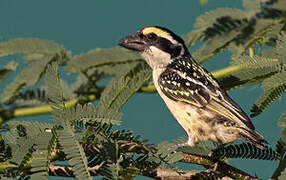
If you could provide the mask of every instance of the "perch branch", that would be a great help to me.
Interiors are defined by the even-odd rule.
[[[253,180],[259,178],[254,177],[243,171],[227,164],[221,161],[218,161],[217,171],[218,171],[234,179]],[[209,169],[213,167],[215,163],[209,159],[201,156],[199,156],[188,154],[184,154],[184,158],[181,160],[182,162],[196,164],[201,165]]]

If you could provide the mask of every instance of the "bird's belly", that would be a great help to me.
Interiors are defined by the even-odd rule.
[[[225,144],[239,139],[238,132],[235,128],[228,127],[223,126],[225,125],[219,123],[217,114],[209,111],[207,111],[203,108],[198,107],[187,104],[183,102],[179,102],[171,104],[167,104],[171,112],[173,115],[188,134],[191,145],[195,145],[200,141],[205,141],[209,140]],[[169,106],[174,106],[171,109]]]

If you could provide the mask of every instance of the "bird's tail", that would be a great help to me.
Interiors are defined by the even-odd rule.
[[[268,143],[260,134],[253,130],[248,130],[243,128],[244,132],[241,133],[241,136],[250,141],[258,148],[262,150],[266,150],[267,148],[267,146],[263,145],[265,144],[263,143],[268,144]]]

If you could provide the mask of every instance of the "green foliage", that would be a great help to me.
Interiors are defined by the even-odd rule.
[[[9,177],[25,177],[35,179],[49,179],[49,173],[56,173],[50,169],[54,160],[68,161],[68,165],[64,165],[62,175],[69,177],[74,176],[78,179],[90,179],[95,175],[101,175],[105,179],[131,179],[138,175],[157,178],[156,169],[176,171],[176,163],[181,161],[187,162],[185,155],[190,155],[195,158],[191,161],[206,167],[211,167],[217,161],[223,164],[222,160],[230,158],[242,158],[279,161],[279,165],[272,175],[274,179],[285,179],[286,149],[285,111],[281,116],[278,125],[284,128],[275,150],[270,147],[266,150],[261,150],[250,143],[230,144],[223,146],[209,141],[201,142],[194,147],[179,147],[174,143],[185,143],[188,139],[182,138],[172,143],[163,142],[156,146],[149,144],[131,131],[119,127],[123,115],[120,111],[129,99],[138,91],[144,92],[144,88],[151,77],[151,70],[139,55],[127,50],[119,48],[103,49],[98,48],[89,52],[71,57],[71,53],[58,44],[47,40],[19,38],[0,43],[0,58],[5,56],[22,55],[27,65],[5,88],[1,96],[1,103],[6,102],[0,110],[0,122],[5,124],[1,126],[2,136],[0,143],[0,174]],[[285,0],[266,1],[254,0],[243,0],[243,9],[220,8],[209,12],[197,18],[194,29],[184,36],[187,46],[194,48],[193,56],[201,63],[206,61],[220,52],[229,50],[232,54],[231,66],[221,71],[218,77],[222,77],[221,83],[225,89],[229,90],[257,83],[261,83],[264,92],[258,99],[252,109],[252,116],[258,115],[266,109],[278,98],[284,95],[286,87],[286,56],[285,51],[286,45],[285,24],[286,16]],[[41,114],[43,109],[47,112],[52,111],[53,124],[34,121],[5,121],[13,118],[35,114]],[[16,62],[10,62],[4,67],[0,69],[0,84],[12,73],[18,68]],[[200,172],[189,179],[220,178],[223,174],[222,167],[212,173]],[[59,78],[59,68],[61,73],[77,73],[76,81],[71,83]],[[227,173],[232,173],[233,177],[245,178],[246,174],[235,168],[229,168]],[[45,76],[47,85],[43,88],[37,86]],[[148,87],[153,85],[149,83]]]
[[[34,38],[28,39],[30,38],[16,38],[18,39],[13,39],[6,42],[1,42],[0,45],[0,57],[8,56],[13,55],[17,55],[36,54],[39,56],[46,54],[54,54],[54,53],[62,51],[64,48],[60,45],[57,43],[47,40],[43,40]]]
[[[193,52],[193,56],[201,62],[205,61],[219,52],[228,48],[235,56],[243,54],[250,47],[258,43],[266,43],[270,38],[271,40],[273,34],[277,34],[282,30],[284,18],[281,11],[274,8],[268,5],[269,4],[263,5],[260,1],[246,0],[243,3],[245,10],[226,8],[220,8],[206,13],[197,18],[194,28],[196,29],[184,36],[188,46],[189,47],[199,41],[205,41],[204,45],[200,48]],[[282,1],[277,1],[272,4],[278,4]]]
[[[160,164],[160,167],[163,168],[174,168],[174,167],[170,165],[181,160],[182,158],[183,160],[183,153],[181,152],[177,152],[175,151],[177,148],[174,143],[163,142],[158,145],[157,150],[156,152],[151,151],[148,155],[147,161],[149,161],[156,164]]]
[[[286,166],[286,130],[284,127],[284,129],[281,133],[281,137],[276,146],[276,151],[279,153],[280,157],[279,164],[277,168],[274,172],[271,178],[276,179],[281,176],[283,177],[283,175],[281,175],[284,170],[285,172]]]
[[[52,64],[48,66],[47,70],[46,79],[46,83],[48,94],[48,98],[51,105],[53,109],[54,119],[56,123],[62,126],[62,129],[55,130],[57,135],[59,143],[63,146],[65,155],[67,153],[67,157],[77,179],[92,179],[88,171],[88,166],[86,157],[83,148],[75,138],[75,133],[71,125],[64,112],[65,110],[63,95],[62,91],[59,77],[58,72],[58,66],[57,62],[53,62]]]
[[[134,53],[130,51],[121,48],[103,49],[97,48],[99,49],[89,51],[88,53],[79,55],[74,57],[71,61],[69,61],[67,65],[67,69],[71,72],[79,72],[84,71],[90,68],[103,66],[105,65],[109,65],[126,63],[141,60],[141,57]]]
[[[202,141],[198,143],[199,144],[193,147],[189,146],[183,146],[178,148],[178,150],[184,153],[191,154],[193,154],[203,156],[207,156],[212,153],[212,151],[218,147],[219,145],[219,144],[214,142],[208,141]],[[179,138],[175,143],[179,144],[187,142],[187,137],[181,137],[183,138]]]
[[[280,126],[285,128],[286,126],[286,112],[284,112],[280,117],[278,124]]]
[[[69,59],[70,54],[66,51],[61,46],[56,43],[49,41],[45,40],[33,39],[26,39],[22,38],[20,39],[16,39],[8,41],[9,42],[0,43],[0,57],[11,55],[27,55],[26,58],[31,60],[28,67],[22,70],[14,80],[10,84],[6,86],[4,92],[2,93],[1,100],[6,101],[10,100],[13,96],[17,95],[23,88],[37,84],[41,79],[44,72],[47,66],[50,62],[55,60],[62,61]]]
[[[271,160],[276,160],[280,157],[279,156],[272,148],[268,147],[269,148],[265,150],[261,150],[251,143],[242,143],[240,144],[228,145],[224,147],[220,147],[214,150],[213,151],[211,157],[215,159],[234,158],[241,158],[252,159]]]
[[[46,95],[46,91],[42,89],[38,88],[34,90],[30,89],[29,89],[24,92],[18,92],[20,93],[9,100],[10,101],[5,102],[5,105],[8,105],[16,108],[30,106],[43,105],[47,103]]]
[[[262,87],[264,91],[264,94],[258,98],[258,99],[252,109],[252,116],[260,114],[263,110],[264,110],[275,100],[283,94],[286,90],[286,72],[282,72],[274,75],[269,78],[264,80],[262,83]]]
[[[76,123],[74,124],[79,124],[79,123],[84,125],[88,123],[90,124],[98,122],[103,123],[118,125],[120,125],[120,119],[122,118],[122,114],[111,109],[107,109],[103,111],[98,110],[93,104],[89,103],[89,104],[82,105],[78,105],[74,108],[66,109],[64,117],[65,116],[70,121]]]
[[[8,63],[4,68],[0,69],[0,86],[4,79],[12,72],[15,71],[18,65],[16,62],[12,61],[13,62]]]
[[[117,76],[110,82],[102,93],[99,105],[98,106],[99,109],[106,109],[110,108],[119,111],[121,108],[133,94],[137,92],[141,86],[151,78],[151,71],[149,67],[148,68],[145,62],[139,62],[137,63],[132,65],[128,71],[124,72],[119,76]]]
[[[9,130],[8,132],[4,134],[4,136],[7,140],[9,146],[11,147],[12,151],[13,158],[10,160],[17,164],[21,164],[21,162],[26,154],[24,153],[22,152],[28,152],[27,154],[30,154],[35,149],[35,145],[42,144],[45,140],[49,141],[51,138],[50,134],[46,132],[47,129],[51,129],[54,125],[46,123],[42,123],[35,121],[12,121],[5,124]],[[30,158],[29,156],[27,160]]]

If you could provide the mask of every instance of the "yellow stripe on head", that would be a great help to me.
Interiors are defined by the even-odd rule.
[[[153,33],[157,35],[159,37],[163,37],[172,41],[173,40],[174,40],[172,36],[167,32],[159,28],[155,27],[147,27],[143,28],[140,32],[141,32],[145,35],[150,34],[148,33]]]

